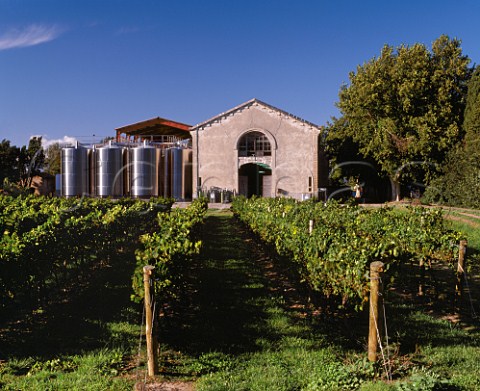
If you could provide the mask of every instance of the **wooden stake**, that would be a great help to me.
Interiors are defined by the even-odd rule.
[[[370,264],[370,306],[368,348],[368,360],[372,362],[377,361],[377,354],[380,337],[381,338],[383,326],[383,285],[381,280],[383,273],[384,264],[378,260]]]
[[[157,367],[156,351],[155,346],[153,332],[154,329],[153,324],[153,320],[154,320],[152,307],[151,294],[150,285],[151,287],[151,276],[153,272],[154,267],[149,265],[143,267],[143,274],[145,295],[144,300],[145,304],[146,324],[146,335],[147,355],[148,377],[154,377],[156,373]]]
[[[313,220],[309,220],[309,234],[311,235],[313,231],[314,226],[314,222]]]
[[[422,257],[419,262],[420,272],[419,285],[418,294],[419,296],[423,296],[424,294],[425,274],[425,261],[423,257]]]
[[[467,240],[461,240],[459,246],[459,253],[457,269],[457,271],[456,296],[461,297],[463,293],[463,285],[465,269],[466,265],[465,266],[467,247],[468,243]]]

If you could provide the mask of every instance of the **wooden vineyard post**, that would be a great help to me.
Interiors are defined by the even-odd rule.
[[[311,235],[313,231],[314,225],[314,220],[309,220],[309,234]]]
[[[143,267],[144,293],[145,310],[146,318],[146,336],[147,356],[148,376],[153,377],[156,375],[157,368],[156,345],[153,331],[154,329],[153,325],[154,317],[152,308],[151,291],[151,278],[153,271],[154,267],[149,265]]]
[[[418,294],[419,296],[423,296],[424,295],[425,275],[425,261],[423,257],[422,257],[419,262],[420,272],[420,277],[419,281]]]
[[[383,317],[383,295],[382,297],[383,290],[382,277],[384,264],[378,260],[370,264],[370,300],[369,323],[368,352],[368,360],[372,362],[377,361],[377,352],[382,333]]]
[[[463,293],[463,286],[465,269],[466,265],[465,264],[467,248],[468,243],[467,240],[461,240],[459,246],[459,252],[457,270],[456,294],[456,296],[461,297]]]

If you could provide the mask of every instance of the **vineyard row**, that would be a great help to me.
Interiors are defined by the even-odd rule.
[[[349,303],[359,310],[366,301],[369,284],[368,271],[370,263],[374,261],[382,261],[387,269],[405,262],[414,261],[426,263],[434,259],[448,262],[454,259],[458,251],[459,233],[448,229],[441,211],[419,207],[410,207],[401,210],[389,207],[375,208],[365,208],[354,205],[341,205],[335,202],[322,203],[302,202],[284,198],[257,198],[247,199],[240,197],[233,201],[234,214],[265,242],[273,246],[280,255],[284,255],[292,259],[303,281],[307,283],[310,290],[328,297],[338,297],[344,304]]]
[[[42,303],[54,292],[76,284],[81,276],[101,265],[107,264],[115,257],[134,247],[138,265],[132,277],[133,292],[131,298],[138,299],[143,296],[137,285],[137,272],[141,276],[141,267],[148,262],[158,266],[164,286],[168,286],[172,278],[169,271],[171,263],[182,254],[187,255],[199,250],[200,242],[190,241],[194,226],[202,220],[206,209],[206,202],[196,201],[186,210],[171,209],[172,200],[159,198],[148,201],[92,199],[73,199],[0,196],[0,228],[2,235],[0,242],[0,311],[16,303],[29,304]]]

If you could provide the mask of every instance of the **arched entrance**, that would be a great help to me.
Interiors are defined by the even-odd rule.
[[[270,167],[263,163],[249,163],[241,166],[239,170],[239,193],[247,197],[251,197],[254,195],[266,197],[270,197],[272,189],[271,177],[272,171]]]

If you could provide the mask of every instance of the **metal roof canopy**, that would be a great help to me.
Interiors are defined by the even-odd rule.
[[[253,163],[256,164],[261,167],[261,168],[270,170],[270,171],[272,170],[270,166],[268,164],[257,162]]]
[[[175,136],[183,139],[187,139],[191,138],[190,132],[191,126],[189,125],[159,117],[154,118],[132,124],[117,128],[115,128],[118,141],[122,133],[129,137],[133,136],[134,140],[159,136]]]

